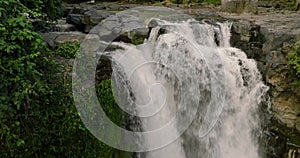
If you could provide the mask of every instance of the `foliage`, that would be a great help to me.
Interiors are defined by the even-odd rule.
[[[200,4],[204,3],[208,4],[219,5],[221,4],[221,0],[169,0],[173,3],[184,4]]]
[[[288,56],[289,63],[296,72],[296,74],[299,78],[300,76],[300,40],[297,41],[299,42],[297,42],[289,53]]]
[[[157,2],[156,2],[152,5],[155,6],[162,6],[163,4],[163,3],[159,1]]]
[[[28,141],[34,142],[36,138],[32,133],[37,128],[32,125],[39,122],[40,120],[36,118],[37,113],[42,113],[39,110],[44,108],[47,104],[48,99],[42,102],[43,97],[50,95],[50,90],[47,81],[52,78],[45,73],[46,68],[52,69],[53,62],[47,59],[48,54],[45,45],[38,34],[31,31],[32,27],[26,18],[22,14],[23,12],[29,10],[17,0],[6,0],[4,1],[0,1],[0,21],[0,34],[2,35],[0,39],[0,68],[1,72],[0,77],[1,82],[0,89],[1,96],[0,107],[0,120],[1,152],[1,157],[20,155],[23,150],[27,152],[31,148],[25,147],[28,145]]]
[[[54,61],[52,55],[59,52],[64,56],[68,58],[73,58],[78,44],[67,44],[58,48],[54,53],[46,47],[46,45],[38,34],[32,31],[32,27],[29,21],[23,15],[24,12],[29,12],[30,10],[17,0],[2,0],[0,3],[0,59],[0,122],[0,157],[102,157],[123,156],[118,152],[106,146],[91,135],[82,123],[73,103],[70,75],[69,71]],[[101,93],[106,94],[104,98],[100,99],[111,113],[116,122],[120,122],[120,118],[111,106],[113,103],[112,93],[107,92],[111,88],[100,82],[100,88],[107,87]],[[105,101],[109,98],[107,103]]]
[[[72,42],[67,42],[62,45],[58,46],[58,47],[54,52],[55,55],[58,55],[67,59],[71,59],[76,57],[76,54],[78,49],[80,45],[80,43],[78,42],[70,43]]]
[[[131,43],[135,45],[139,45],[144,43],[144,38],[139,38],[135,37],[131,39]]]
[[[30,8],[31,13],[33,13],[36,15],[41,16],[42,14],[46,14],[48,18],[52,19],[50,20],[55,20],[61,17],[62,13],[62,5],[61,7],[62,0],[20,0],[22,4],[24,4],[29,10]]]
[[[106,79],[99,82],[101,83],[96,84],[97,94],[99,102],[102,108],[111,121],[115,123],[117,125],[121,127],[123,122],[124,122],[124,113],[115,102],[112,90],[111,81],[111,79]],[[131,157],[131,153],[123,151],[120,151],[113,148],[102,143],[101,142],[100,150],[106,152],[102,152],[99,156],[105,158],[117,157],[124,158],[129,158]]]
[[[221,0],[203,0],[204,4],[205,3],[216,5],[221,5]]]
[[[112,92],[111,81],[110,79],[105,79],[107,80],[103,80],[98,84],[96,84],[97,93],[99,100],[99,102],[101,106],[107,115],[114,123],[120,126],[121,126],[122,120],[123,120],[122,115],[122,111],[116,103]]]

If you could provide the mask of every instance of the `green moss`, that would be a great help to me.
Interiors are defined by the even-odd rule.
[[[133,38],[131,41],[131,43],[135,45],[139,45],[144,43],[144,38]]]

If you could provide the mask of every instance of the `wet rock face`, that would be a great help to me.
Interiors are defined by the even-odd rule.
[[[269,116],[271,120],[267,126],[267,130],[269,139],[264,146],[274,146],[267,149],[267,151],[271,153],[268,157],[288,157],[288,152],[293,148],[299,148],[300,140],[300,92],[300,86],[293,84],[298,79],[290,65],[288,65],[287,55],[300,36],[300,16],[299,12],[294,14],[273,18],[271,15],[263,17],[239,17],[236,22],[233,23],[231,42],[232,46],[239,48],[246,52],[247,56],[256,60],[265,82],[270,88],[269,93],[271,100],[271,109],[272,113]],[[278,145],[280,144],[292,144],[290,145]],[[299,16],[298,20],[294,19]]]
[[[272,109],[275,113],[275,117],[277,118],[288,127],[292,128],[296,128],[296,122],[299,116],[300,112],[300,96],[299,87],[292,84],[297,79],[291,68],[288,64],[288,62],[286,58],[288,53],[297,40],[300,35],[300,26],[292,28],[293,24],[291,24],[291,30],[299,29],[299,34],[295,34],[292,32],[281,32],[278,28],[278,32],[274,29],[261,26],[252,22],[242,21],[233,23],[232,31],[232,35],[231,42],[232,45],[241,49],[247,53],[248,57],[252,58],[256,60],[264,78],[265,82],[271,87],[270,94],[272,97]],[[286,27],[290,27],[287,24]]]
[[[231,45],[241,49],[246,53],[248,57],[256,60],[258,67],[262,74],[264,81],[270,88],[269,92],[272,112],[265,121],[268,122],[266,132],[267,142],[263,145],[268,147],[264,153],[268,152],[268,158],[282,157],[287,158],[290,150],[297,148],[292,144],[300,145],[300,86],[292,84],[297,78],[291,67],[288,64],[287,55],[300,36],[300,12],[276,15],[276,14],[257,15],[245,14],[238,15],[213,12],[207,12],[199,10],[198,20],[210,18],[213,21],[224,21],[228,20],[233,22],[231,33]],[[54,33],[42,34],[46,42],[52,47],[56,46],[70,40],[77,41],[81,41],[90,30],[102,20],[120,10],[127,9],[133,6],[113,6],[97,5],[93,6],[71,5],[64,6],[67,18],[67,22],[73,24],[76,28],[85,33]],[[121,36],[117,39],[126,42],[132,42],[132,38],[147,38],[150,30],[146,27],[145,29],[135,30]],[[155,26],[155,23],[148,24]],[[266,110],[264,113],[268,113]]]

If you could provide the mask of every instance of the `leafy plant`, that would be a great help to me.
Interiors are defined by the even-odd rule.
[[[67,59],[71,59],[76,57],[77,50],[79,49],[80,45],[80,43],[78,42],[73,42],[75,43],[70,42],[66,42],[68,43],[65,43],[59,46],[58,47],[54,52],[54,54],[65,58]]]
[[[156,2],[152,5],[155,6],[162,6],[163,4],[163,3],[159,1],[157,2]]]
[[[131,43],[135,45],[139,45],[144,43],[144,38],[138,38],[134,37],[133,39],[132,37]]]
[[[54,53],[46,47],[39,34],[32,31],[33,27],[28,20],[23,14],[25,12],[30,12],[30,10],[18,0],[1,0],[0,5],[0,88],[0,157],[101,157],[105,158],[114,156],[116,152],[99,141],[87,130],[81,121],[73,102],[70,75],[63,67],[53,60],[53,54],[60,52],[65,58],[73,58],[75,54],[78,44],[67,44],[58,48]],[[112,98],[106,90],[111,90],[108,86],[105,90],[101,90],[109,99],[106,104],[106,98],[101,99],[110,110],[115,110],[110,105],[113,103]],[[111,113],[116,122],[121,121],[117,115],[112,111]],[[114,152],[106,152],[106,150],[112,151]]]
[[[221,0],[204,0],[203,2],[210,4],[217,5],[221,5]]]
[[[102,108],[111,121],[115,123],[117,125],[121,127],[122,127],[124,120],[124,113],[119,107],[116,103],[114,97],[112,90],[111,81],[111,79],[106,79],[99,82],[101,83],[96,84],[97,94],[99,102]],[[130,158],[132,153],[117,150],[105,144],[101,143],[100,150],[102,151],[106,151],[101,153],[100,157],[107,158],[114,157],[112,156],[123,158]]]
[[[34,153],[27,152],[30,148],[29,142],[33,139],[34,135],[31,135],[35,128],[31,126],[38,122],[40,120],[32,120],[40,111],[37,109],[43,109],[47,103],[42,102],[45,96],[50,95],[50,88],[47,82],[52,79],[46,72],[48,68],[51,70],[55,70],[53,61],[47,59],[49,52],[38,33],[31,31],[32,27],[28,21],[23,15],[24,12],[29,10],[17,0],[5,0],[0,2],[0,34],[2,35],[0,38],[0,82],[1,80],[0,89],[1,96],[0,103],[0,133],[1,141],[0,143],[1,157],[20,157],[22,152],[27,151],[25,155]]]
[[[289,63],[296,72],[296,74],[299,78],[300,76],[300,40],[297,41],[299,42],[297,42],[289,53],[288,56]]]
[[[61,17],[62,13],[62,8],[61,3],[62,5],[62,0],[20,0],[20,2],[24,5],[29,9],[30,9],[30,13],[31,13],[37,16],[41,16],[44,14],[51,20],[55,20]]]

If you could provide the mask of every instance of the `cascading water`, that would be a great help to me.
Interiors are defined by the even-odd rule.
[[[136,46],[129,44],[113,43],[123,48],[112,52],[113,70],[114,91],[119,105],[125,111],[136,114],[140,119],[142,131],[149,131],[163,128],[168,125],[168,131],[159,137],[181,137],[163,148],[144,153],[147,158],[256,158],[261,157],[258,153],[258,145],[256,131],[260,129],[260,124],[258,116],[258,107],[268,89],[261,80],[261,76],[254,60],[248,59],[244,52],[238,49],[230,47],[229,41],[230,37],[230,23],[218,23],[214,25],[198,22],[191,20],[175,23],[160,20],[156,20],[159,25],[151,30],[150,37],[141,45]],[[161,141],[150,136],[141,136],[141,144],[146,146]],[[191,124],[188,129],[183,132],[182,123],[187,120],[192,120]],[[173,117],[178,114],[185,116],[186,120]],[[175,124],[168,124],[171,120],[175,120]],[[164,34],[158,33],[164,28]]]

